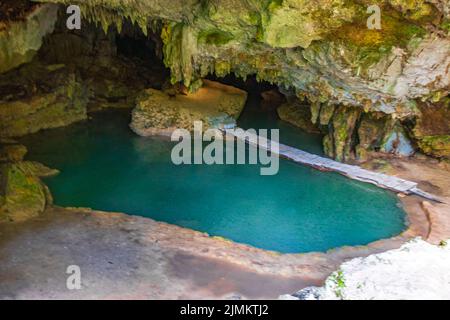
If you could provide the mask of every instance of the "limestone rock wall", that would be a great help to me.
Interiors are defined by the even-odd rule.
[[[65,11],[60,9],[54,32],[43,39],[43,45],[32,61],[0,75],[0,137],[16,137],[46,129],[64,126],[87,118],[87,113],[106,108],[130,108],[134,106],[137,94],[151,85],[161,88],[163,79],[167,77],[167,73],[161,64],[157,65],[154,61],[142,61],[137,58],[130,58],[118,53],[117,37],[120,35],[114,30],[105,31],[91,23],[85,23],[82,31],[68,31],[65,24]],[[124,23],[122,33],[124,37],[133,32],[130,23]]]
[[[448,157],[448,130],[424,134],[421,118],[424,113],[420,106],[424,103],[439,106],[437,113],[448,112],[445,107],[450,85],[450,37],[449,2],[444,0],[385,0],[378,3],[381,9],[381,30],[370,30],[366,24],[369,15],[366,10],[370,2],[363,0],[314,1],[294,0],[209,0],[204,1],[158,0],[39,0],[46,3],[79,4],[84,18],[82,30],[71,35],[57,32],[52,38],[53,56],[64,64],[72,64],[61,57],[69,47],[79,56],[94,43],[90,39],[92,22],[101,27],[107,35],[104,44],[111,44],[111,30],[116,28],[118,35],[126,28],[125,21],[129,20],[141,29],[143,34],[149,37],[160,34],[164,63],[170,70],[172,84],[182,83],[192,92],[201,88],[203,79],[211,74],[221,77],[231,73],[244,78],[255,74],[258,80],[266,80],[294,93],[301,99],[307,98],[311,106],[311,128],[318,125],[326,134],[324,142],[325,151],[336,159],[346,161],[353,156],[365,158],[364,148],[408,155],[410,148],[419,148],[425,153],[439,157]],[[89,96],[98,108],[116,105],[131,104],[136,95],[144,86],[126,71],[129,61],[116,67],[118,61],[101,58],[100,65],[86,59],[79,64],[82,75],[83,85],[87,84]],[[24,23],[38,20],[37,13],[52,15],[53,6],[43,5],[26,20],[22,21],[17,33],[29,31]],[[52,29],[53,19],[45,19],[46,23],[34,24],[33,39],[40,39]],[[9,41],[3,51],[14,52],[15,45]],[[25,48],[21,36],[16,34],[11,39],[21,40],[20,47]],[[125,74],[126,80],[110,81]],[[86,75],[95,69],[98,76]],[[102,78],[103,74],[111,74],[111,79]],[[3,62],[11,67],[17,62]],[[139,83],[130,87],[127,83]]]
[[[298,93],[308,96],[312,102],[318,100],[370,108],[375,110],[402,115],[414,113],[413,100],[419,97],[425,97],[439,91],[448,92],[450,44],[446,22],[448,18],[448,5],[446,1],[416,1],[412,6],[410,1],[385,1],[381,3],[382,27],[380,31],[367,29],[367,6],[364,1],[304,1],[300,0],[270,1],[216,0],[198,2],[192,1],[130,1],[126,0],[100,1],[95,0],[83,5],[86,16],[103,24],[117,24],[120,16],[130,16],[146,28],[152,22],[158,22],[162,29],[165,63],[171,68],[173,81],[183,81],[186,86],[196,88],[200,79],[211,72],[220,76],[233,72],[244,77],[251,74],[257,74],[259,78],[296,89]],[[52,2],[70,2],[63,0],[52,0]]]
[[[413,129],[413,136],[417,139],[419,147],[427,154],[443,157],[450,158],[450,98],[446,98],[436,103],[419,103],[419,109],[422,115],[416,119],[416,123]]]
[[[314,124],[311,120],[311,110],[308,104],[297,102],[288,102],[283,104],[277,108],[277,112],[279,117],[283,120],[303,129],[304,131],[314,133],[320,133],[320,130]]]
[[[86,88],[80,81],[77,75],[69,70],[63,65],[42,65],[38,63],[26,65],[19,70],[12,71],[0,78],[0,90],[2,94],[0,98],[0,137],[14,137],[36,132],[42,129],[60,127],[87,118],[87,107],[88,97]]]
[[[371,3],[363,0],[315,1],[293,0],[218,0],[196,1],[164,0],[95,0],[89,1],[41,0],[45,2],[80,4],[86,19],[101,24],[105,30],[111,25],[121,30],[123,18],[130,18],[146,32],[150,29],[161,34],[165,64],[171,71],[171,83],[181,82],[193,92],[201,87],[202,78],[212,73],[219,77],[232,73],[244,78],[255,74],[259,80],[265,80],[294,91],[298,97],[308,99],[315,109],[311,109],[313,119],[321,107],[320,118],[312,120],[329,129],[324,144],[328,154],[344,161],[352,152],[363,156],[362,146],[368,144],[367,117],[361,113],[376,113],[388,115],[389,129],[397,132],[395,140],[403,144],[421,148],[423,152],[440,157],[446,155],[448,133],[419,138],[411,128],[396,128],[423,115],[417,105],[424,102],[435,103],[449,94],[450,71],[449,3],[445,0],[387,0],[377,2],[381,9],[381,30],[369,30],[366,24],[369,15],[366,10]],[[364,144],[353,143],[358,131]],[[383,148],[378,142],[369,147],[375,149]],[[392,134],[386,129],[384,135]],[[364,125],[359,131],[361,120]]]
[[[30,62],[40,48],[42,44],[44,36],[53,32],[57,17],[57,6],[50,4],[33,6],[31,11],[26,14],[26,16],[16,21],[0,21],[0,73],[10,70],[24,63]]]

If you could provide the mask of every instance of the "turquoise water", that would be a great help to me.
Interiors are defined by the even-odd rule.
[[[305,132],[294,126],[278,118],[276,110],[268,111],[262,111],[258,97],[250,95],[246,106],[238,122],[238,126],[245,129],[252,128],[279,129],[280,135],[280,142],[284,144],[304,150],[308,152],[324,156],[322,145],[322,136],[318,134],[312,134]]]
[[[28,158],[39,161],[61,170],[61,174],[45,180],[53,194],[57,205],[88,207],[100,210],[124,212],[143,216],[224,237],[261,248],[290,253],[321,251],[345,245],[360,245],[398,234],[405,228],[404,214],[393,194],[373,186],[353,181],[333,173],[325,173],[281,159],[279,173],[274,176],[260,176],[259,165],[173,165],[170,160],[172,142],[159,138],[144,138],[136,136],[128,129],[129,115],[117,111],[98,114],[91,120],[64,128],[48,130],[27,137],[22,141],[30,148]],[[304,141],[296,142],[310,150],[315,148],[320,149],[314,141],[321,138],[297,133]],[[290,127],[280,132],[282,140],[296,135],[296,129]],[[289,131],[287,137],[283,135],[284,131]]]

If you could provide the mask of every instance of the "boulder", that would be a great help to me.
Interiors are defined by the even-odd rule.
[[[13,163],[0,164],[0,221],[20,222],[39,215],[45,210],[48,197],[48,190],[31,168],[32,164],[25,162]]]
[[[52,203],[52,197],[46,185],[41,182],[40,178],[53,176],[59,174],[58,170],[49,168],[40,163],[32,161],[22,161],[27,151],[26,147],[8,139],[2,139],[0,142],[0,221],[20,222],[36,216],[43,212],[47,204]]]
[[[450,135],[436,135],[432,136],[422,136],[419,141],[419,146],[421,150],[425,153],[433,156],[446,158],[450,160]]]
[[[137,100],[137,104],[132,113],[132,121],[130,126],[133,131],[142,136],[159,135],[169,134],[176,129],[185,129],[192,130],[194,121],[203,121],[203,129],[235,126],[236,121],[244,107],[246,101],[247,95],[245,91],[226,85],[216,82],[204,80],[204,86],[194,93],[178,94],[152,89],[145,90]]]
[[[308,287],[290,296],[286,295],[279,297],[285,299],[320,300],[431,300],[450,300],[450,267],[450,247],[445,240],[440,245],[436,246],[420,239],[414,239],[396,249],[362,258],[356,258],[343,263],[338,270],[328,277],[323,287]]]

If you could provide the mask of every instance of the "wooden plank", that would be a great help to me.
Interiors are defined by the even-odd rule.
[[[303,164],[322,170],[337,172],[349,178],[363,182],[373,184],[379,187],[407,194],[415,194],[434,201],[443,202],[440,198],[431,194],[424,192],[417,187],[417,183],[392,176],[367,170],[357,166],[338,162],[331,159],[312,154],[296,148],[282,144],[278,144],[279,150],[277,154],[282,157],[286,158],[295,162]],[[231,130],[224,130],[225,134],[233,136],[237,139],[244,140],[251,145],[257,146],[266,150],[270,150],[270,145],[277,143],[250,133],[240,128],[236,128]]]

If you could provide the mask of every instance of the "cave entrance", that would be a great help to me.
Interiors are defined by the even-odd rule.
[[[122,22],[122,27],[119,32],[115,25],[107,27],[107,32],[97,23],[83,20],[82,30],[68,30],[65,23],[66,15],[60,9],[60,15],[54,32],[47,36],[38,54],[37,63],[54,66],[61,65],[65,66],[66,72],[74,73],[77,80],[85,86],[89,101],[88,112],[111,108],[132,108],[138,94],[143,90],[150,88],[161,89],[170,77],[170,71],[164,66],[162,58],[162,42],[158,33],[150,30],[146,36],[137,25],[126,19]]]

